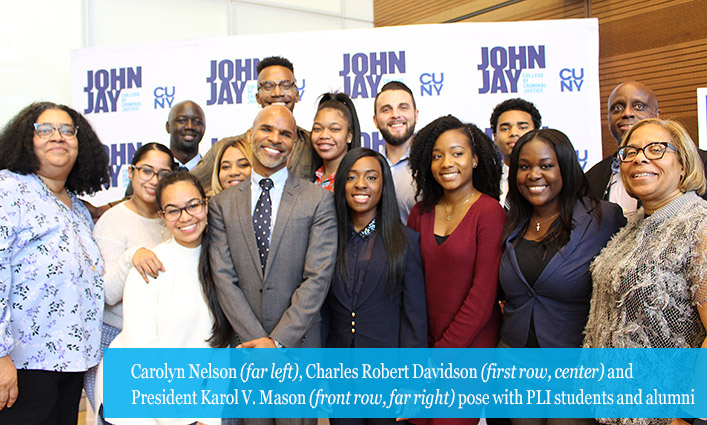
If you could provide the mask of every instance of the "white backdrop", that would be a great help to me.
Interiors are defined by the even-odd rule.
[[[345,91],[354,97],[364,135],[364,145],[379,149],[383,142],[372,121],[373,101],[378,89],[391,80],[402,80],[412,89],[420,112],[417,130],[440,115],[452,114],[487,130],[491,111],[496,104],[511,97],[521,97],[535,103],[543,116],[543,126],[560,129],[570,137],[585,170],[602,159],[598,70],[598,20],[592,19],[500,23],[466,23],[389,27],[370,29],[262,35],[244,35],[221,38],[159,43],[142,46],[80,49],[72,52],[72,80],[73,106],[88,118],[110,151],[113,180],[110,188],[96,195],[95,202],[99,203],[120,198],[127,183],[127,167],[135,150],[143,143],[155,141],[168,144],[169,136],[165,131],[165,123],[170,106],[187,99],[197,102],[205,111],[207,127],[200,149],[204,154],[217,139],[243,133],[251,124],[258,110],[255,100],[257,81],[255,67],[258,60],[271,55],[285,56],[293,62],[301,98],[294,111],[298,124],[308,130],[311,126],[318,96],[327,91]]]

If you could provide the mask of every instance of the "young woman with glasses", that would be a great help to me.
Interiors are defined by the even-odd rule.
[[[707,202],[697,195],[704,194],[706,185],[703,165],[694,142],[680,124],[672,120],[646,119],[635,124],[625,135],[618,153],[623,183],[628,193],[641,201],[642,207],[610,241],[593,263],[591,269],[594,286],[589,317],[585,331],[584,347],[597,348],[707,348],[707,248]],[[629,424],[638,423],[669,424],[673,419],[601,419],[599,422]]]
[[[203,263],[202,252],[206,254],[208,204],[204,190],[197,178],[186,172],[178,171],[162,179],[156,189],[156,198],[159,214],[171,237],[152,250],[162,260],[165,270],[147,285],[136,268],[130,270],[125,283],[123,329],[111,344],[110,348],[207,348],[213,346],[227,346],[233,331],[228,327],[222,328],[224,317],[219,308],[209,280],[200,278],[200,271],[208,270],[208,264]],[[197,419],[166,420],[152,419],[141,423],[161,424],[165,423],[184,424],[193,423]],[[199,419],[197,424],[219,425],[221,419]],[[132,423],[130,419],[108,419],[109,423],[117,425]],[[100,386],[97,386],[97,403],[101,400]],[[105,382],[105,387],[110,389],[110,382]],[[99,372],[99,382],[103,374]]]
[[[123,313],[122,300],[125,280],[130,269],[135,267],[146,283],[149,277],[155,278],[160,271],[164,271],[163,263],[151,249],[169,237],[159,216],[155,196],[155,192],[160,179],[171,172],[174,166],[174,159],[170,150],[164,145],[157,143],[148,143],[139,148],[134,155],[128,173],[133,190],[132,197],[105,212],[97,222],[93,234],[105,262],[104,286],[105,290],[105,303],[101,342],[101,348],[106,348],[122,329]],[[86,376],[85,386],[89,401],[93,402],[95,373],[95,367]]]

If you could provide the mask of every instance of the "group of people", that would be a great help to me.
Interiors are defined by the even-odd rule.
[[[89,122],[73,109],[50,103],[31,104],[10,121],[0,135],[0,418],[2,424],[50,423],[75,425],[80,391],[84,386],[102,421],[102,347],[228,347],[251,348],[300,347],[406,347],[463,348],[486,347],[707,347],[707,283],[705,175],[702,154],[679,123],[660,119],[655,94],[637,81],[621,84],[609,97],[609,123],[620,148],[584,175],[571,141],[559,130],[542,128],[539,110],[523,99],[509,99],[497,105],[490,118],[493,140],[475,125],[445,115],[414,133],[418,113],[412,91],[397,80],[383,85],[374,102],[374,122],[386,142],[384,154],[362,147],[358,114],[349,96],[337,92],[321,96],[310,132],[297,126],[292,111],[298,99],[294,67],[285,58],[271,57],[259,62],[257,102],[263,107],[246,133],[219,141],[201,158],[198,147],[207,122],[199,105],[188,100],[172,107],[166,125],[171,144],[147,143],[135,152],[129,168],[130,196],[115,206],[93,207],[76,196],[97,192],[108,180],[108,158]],[[513,424],[595,423],[594,419],[510,419]],[[147,421],[162,424],[221,424],[221,419],[188,418]],[[314,419],[244,419],[247,424],[314,423]],[[331,419],[332,424],[393,423],[395,419]],[[672,419],[601,419],[605,423],[671,423]],[[412,423],[477,423],[474,419],[407,419]],[[106,419],[109,424],[133,423],[128,419]]]

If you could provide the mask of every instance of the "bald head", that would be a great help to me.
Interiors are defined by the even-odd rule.
[[[612,92],[608,100],[608,123],[610,132],[619,144],[623,136],[635,123],[643,119],[659,117],[660,113],[656,96],[652,90],[644,84],[636,81],[627,81],[617,86]]]
[[[198,146],[203,137],[205,129],[205,117],[202,109],[199,105],[192,101],[183,101],[173,106],[170,111],[166,125],[166,130],[170,135],[170,148],[176,157],[184,164],[198,153]]]
[[[287,107],[280,105],[270,105],[262,109],[255,118],[250,134],[251,142],[254,158],[253,168],[255,172],[262,176],[269,176],[285,167],[297,137],[297,126],[291,111]]]

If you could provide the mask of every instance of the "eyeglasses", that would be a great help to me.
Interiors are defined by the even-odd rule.
[[[668,148],[669,148],[677,152],[677,148],[672,144],[665,142],[652,142],[641,148],[630,146],[625,146],[618,149],[617,154],[618,157],[621,162],[630,162],[634,160],[638,153],[642,151],[645,157],[650,160],[655,160],[662,159]]]
[[[69,124],[61,124],[39,123],[34,123],[34,130],[37,136],[41,138],[48,138],[52,136],[57,129],[59,133],[62,137],[68,138],[72,138],[76,136],[78,131],[78,126],[73,125]]]
[[[194,201],[182,208],[172,207],[171,206],[161,211],[162,214],[165,219],[170,222],[179,220],[182,215],[183,210],[190,216],[195,217],[203,212],[206,202],[204,199],[199,201]]]
[[[278,85],[282,91],[289,91],[296,88],[296,82],[289,80],[283,80],[278,82],[270,81],[265,81],[259,84],[259,88],[265,91],[265,92],[269,92],[273,91]]]
[[[153,176],[157,175],[158,181],[162,179],[172,172],[165,170],[157,172],[151,168],[145,166],[137,167],[139,166],[130,165],[130,168],[134,170],[138,170],[138,174],[140,178],[144,181],[149,181]]]

